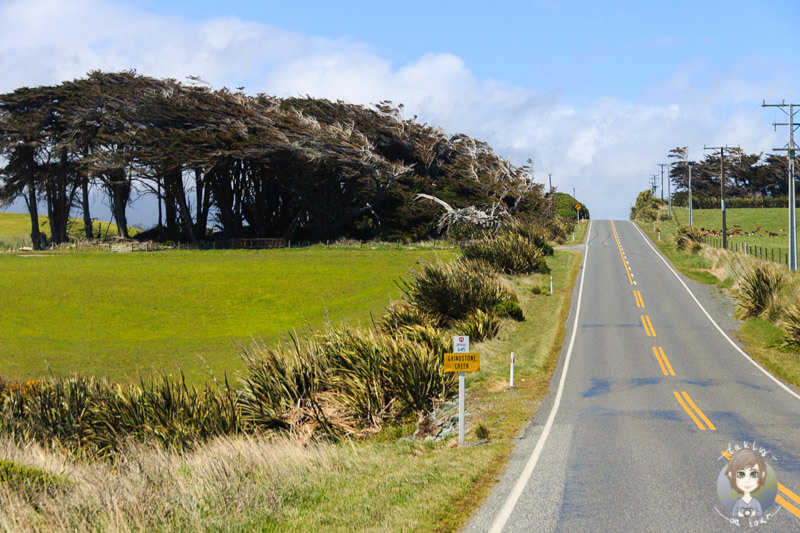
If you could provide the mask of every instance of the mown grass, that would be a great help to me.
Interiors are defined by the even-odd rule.
[[[203,381],[208,367],[216,376],[241,370],[237,340],[249,345],[251,336],[269,343],[282,342],[282,333],[296,329],[325,327],[326,321],[369,324],[372,314],[378,319],[390,299],[401,295],[395,281],[420,261],[450,260],[456,252],[448,250],[314,248],[262,251],[174,251],[120,254],[102,252],[71,254],[0,254],[0,285],[4,306],[0,319],[0,375],[18,380],[41,378],[50,372],[66,376],[76,371],[123,381],[137,381],[139,372],[147,374],[152,370],[176,374],[179,367],[191,382]]]
[[[251,531],[453,531],[461,527],[490,489],[513,447],[513,440],[533,414],[547,388],[558,357],[580,257],[573,253],[557,251],[548,261],[554,280],[555,295],[549,294],[549,276],[537,274],[511,280],[527,319],[521,323],[507,318],[499,335],[489,342],[473,344],[472,349],[481,353],[481,372],[469,375],[467,398],[467,447],[454,447],[455,438],[437,443],[397,439],[413,430],[411,423],[388,428],[376,439],[302,445],[290,439],[272,440],[255,436],[219,438],[181,455],[161,447],[132,444],[117,463],[85,462],[33,445],[22,447],[0,438],[0,454],[15,463],[58,474],[74,483],[70,490],[34,501],[0,485],[0,523],[14,531],[58,530]],[[509,352],[516,351],[515,388],[507,388]],[[474,433],[479,420],[489,431],[489,442],[478,445]],[[533,287],[548,288],[535,294]]]
[[[743,243],[747,242],[749,247],[762,247],[769,251],[774,250],[776,262],[778,258],[778,250],[781,250],[781,258],[785,258],[788,250],[788,208],[735,208],[726,210],[726,226],[729,233],[737,226],[745,233],[754,233],[754,235],[737,234],[729,237],[729,246],[737,245],[741,249]],[[709,230],[722,230],[721,209],[693,209],[693,226]],[[688,224],[688,208],[672,208],[679,224]],[[769,236],[770,232],[778,236]]]
[[[677,225],[673,220],[638,224],[665,255],[684,275],[707,284],[714,284],[727,292],[728,296],[734,299],[739,295],[739,281],[756,267],[767,263],[746,255],[707,246],[697,255],[675,249],[674,236]],[[779,326],[760,316],[746,319],[738,330],[738,338],[751,356],[778,377],[796,386],[800,386],[800,352],[783,346],[783,332]],[[784,275],[780,291],[775,303],[779,309],[786,309],[795,304],[800,296],[800,275],[789,272],[785,266],[773,264],[772,268],[779,269]],[[750,220],[763,228],[775,228],[767,218],[763,221]],[[765,209],[741,210],[744,211],[767,212],[773,210]],[[696,226],[700,226],[696,214],[699,210],[695,210],[694,221]],[[661,236],[660,243],[657,236],[660,230]]]
[[[0,212],[0,250],[31,245],[31,227],[30,216],[26,214]],[[99,221],[93,221],[94,238],[104,238],[117,236],[117,224]],[[72,217],[68,231],[69,236],[73,239],[85,239],[85,234],[83,221]],[[39,214],[39,230],[50,238],[49,217]],[[129,235],[133,236],[140,231],[136,228],[129,227]]]

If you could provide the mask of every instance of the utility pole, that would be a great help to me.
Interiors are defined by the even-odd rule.
[[[704,146],[704,150],[720,150],[720,181],[721,199],[722,221],[722,245],[723,249],[727,249],[727,239],[726,214],[724,180],[724,150],[732,151],[736,148],[726,146],[710,147]]]
[[[781,104],[766,104],[764,100],[761,107],[777,107],[787,114],[789,119],[789,123],[774,123],[773,126],[777,131],[777,126],[788,126],[789,134],[789,143],[783,148],[773,148],[777,151],[787,151],[787,155],[789,162],[788,181],[789,203],[788,201],[789,217],[789,269],[795,272],[798,268],[796,224],[795,172],[794,170],[795,151],[798,147],[794,141],[794,132],[798,125],[795,120],[795,107],[800,104],[786,104],[784,100]],[[788,111],[783,109],[788,106]]]
[[[668,166],[668,163],[661,163],[657,164],[661,167],[661,194],[662,206],[663,204],[663,200],[664,200],[663,196],[664,174],[664,167]],[[670,201],[669,215],[671,216],[671,203]],[[668,196],[670,196],[669,193]]]
[[[688,160],[688,149],[687,154],[686,160],[688,168],[689,192],[688,198],[689,208],[689,226],[693,228],[693,224],[692,187],[692,164]]]
[[[682,158],[688,168],[688,192],[689,222],[689,226],[693,227],[692,204],[692,179],[691,172],[692,166],[689,161],[688,156],[688,146],[686,147],[679,147],[669,151],[670,153],[668,157],[677,158]]]
[[[551,175],[549,172],[548,176],[549,184],[549,189],[551,195],[553,191],[552,184]]]

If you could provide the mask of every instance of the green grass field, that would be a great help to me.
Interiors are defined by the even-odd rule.
[[[281,341],[283,332],[326,325],[326,308],[332,322],[369,323],[371,313],[378,319],[391,298],[401,294],[394,282],[420,260],[450,260],[456,252],[450,250],[340,249],[313,248],[263,251],[176,251],[118,254],[100,252],[73,254],[0,254],[0,291],[3,295],[3,310],[0,316],[0,375],[17,379],[37,378],[48,374],[48,368],[61,375],[79,371],[121,380],[137,379],[137,374],[153,369],[174,373],[180,367],[191,381],[203,380],[206,364],[220,378],[222,371],[235,372],[241,368],[237,342],[251,343],[251,336],[269,343]]]
[[[754,235],[732,235],[729,240],[730,245],[742,249],[742,243],[747,242],[749,247],[757,246],[774,251],[777,260],[778,249],[781,249],[781,257],[785,257],[788,247],[788,208],[737,208],[726,210],[726,227],[730,233],[736,225],[745,233],[754,233]],[[693,226],[700,228],[722,230],[721,209],[693,209]],[[688,208],[672,208],[680,224],[688,224]],[[764,231],[778,234],[772,237]]]
[[[0,212],[0,250],[16,247],[31,245],[31,223],[29,214],[7,213]],[[117,226],[113,223],[98,221],[94,220],[93,229],[96,238],[112,237],[117,235]],[[85,239],[83,221],[72,218],[69,230],[70,237],[77,239]],[[40,214],[39,219],[40,231],[50,237],[49,218]],[[132,236],[141,231],[136,228],[130,227],[128,233]]]

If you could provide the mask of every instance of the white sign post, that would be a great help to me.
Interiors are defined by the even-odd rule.
[[[459,375],[459,446],[463,448],[464,444],[465,422],[464,423],[465,413],[465,372],[461,371]],[[453,336],[453,353],[469,353],[469,336]]]

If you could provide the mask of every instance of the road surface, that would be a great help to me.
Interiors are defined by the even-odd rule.
[[[800,393],[767,375],[729,337],[736,324],[716,290],[677,275],[640,230],[628,221],[591,221],[559,363],[547,397],[515,447],[509,465],[489,498],[467,525],[466,531],[561,531],[565,532],[632,531],[800,531]],[[777,477],[776,496],[761,518],[739,518],[736,524],[718,496],[718,479],[732,452],[752,445]]]

